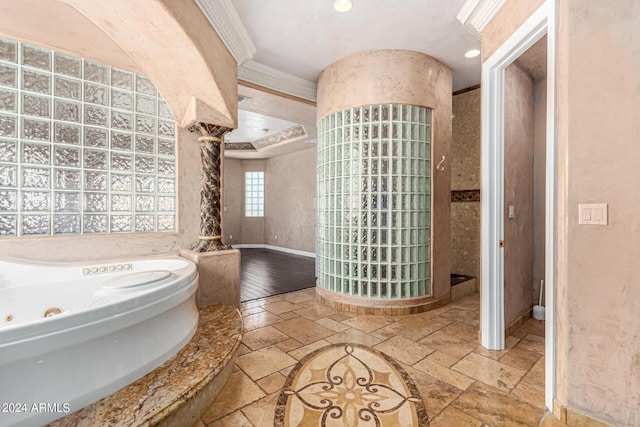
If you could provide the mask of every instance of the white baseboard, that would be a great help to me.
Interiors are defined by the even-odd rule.
[[[263,244],[232,244],[232,247],[237,249],[248,248],[259,248],[273,250],[292,254],[315,258],[316,256],[315,252],[310,252],[294,249],[277,246],[273,245]]]

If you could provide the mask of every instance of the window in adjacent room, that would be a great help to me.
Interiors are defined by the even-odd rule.
[[[264,172],[259,171],[257,172],[245,172],[245,217],[264,217]]]

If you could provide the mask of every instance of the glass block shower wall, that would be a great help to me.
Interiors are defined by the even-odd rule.
[[[395,104],[383,104],[350,109],[325,116],[318,124],[318,140],[317,267],[318,285],[335,292],[360,297],[391,299],[413,298],[430,295],[430,163],[431,111],[423,107]]]
[[[175,143],[173,115],[150,81],[146,77],[124,70],[7,39],[0,39],[0,237],[20,236],[168,231],[175,231]]]

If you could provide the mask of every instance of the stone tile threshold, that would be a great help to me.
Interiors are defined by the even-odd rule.
[[[544,397],[544,323],[531,319],[506,340],[506,349],[502,351],[485,350],[477,341],[479,322],[479,294],[474,294],[428,312],[401,316],[376,316],[344,312],[322,305],[316,300],[314,288],[242,303],[245,331],[234,370],[223,390],[194,426],[202,427],[239,426],[273,426],[276,404],[290,372],[307,355],[330,344],[349,343],[365,345],[385,354],[398,363],[414,382],[423,399],[431,426],[537,426],[545,412]]]

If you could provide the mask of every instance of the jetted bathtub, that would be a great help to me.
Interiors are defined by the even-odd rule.
[[[198,315],[195,300],[198,277],[195,264],[184,258],[169,256],[165,257],[88,263],[42,264],[11,260],[0,260],[0,426],[28,426],[41,425],[64,416],[104,397],[148,373],[169,359],[191,339],[197,327]]]

